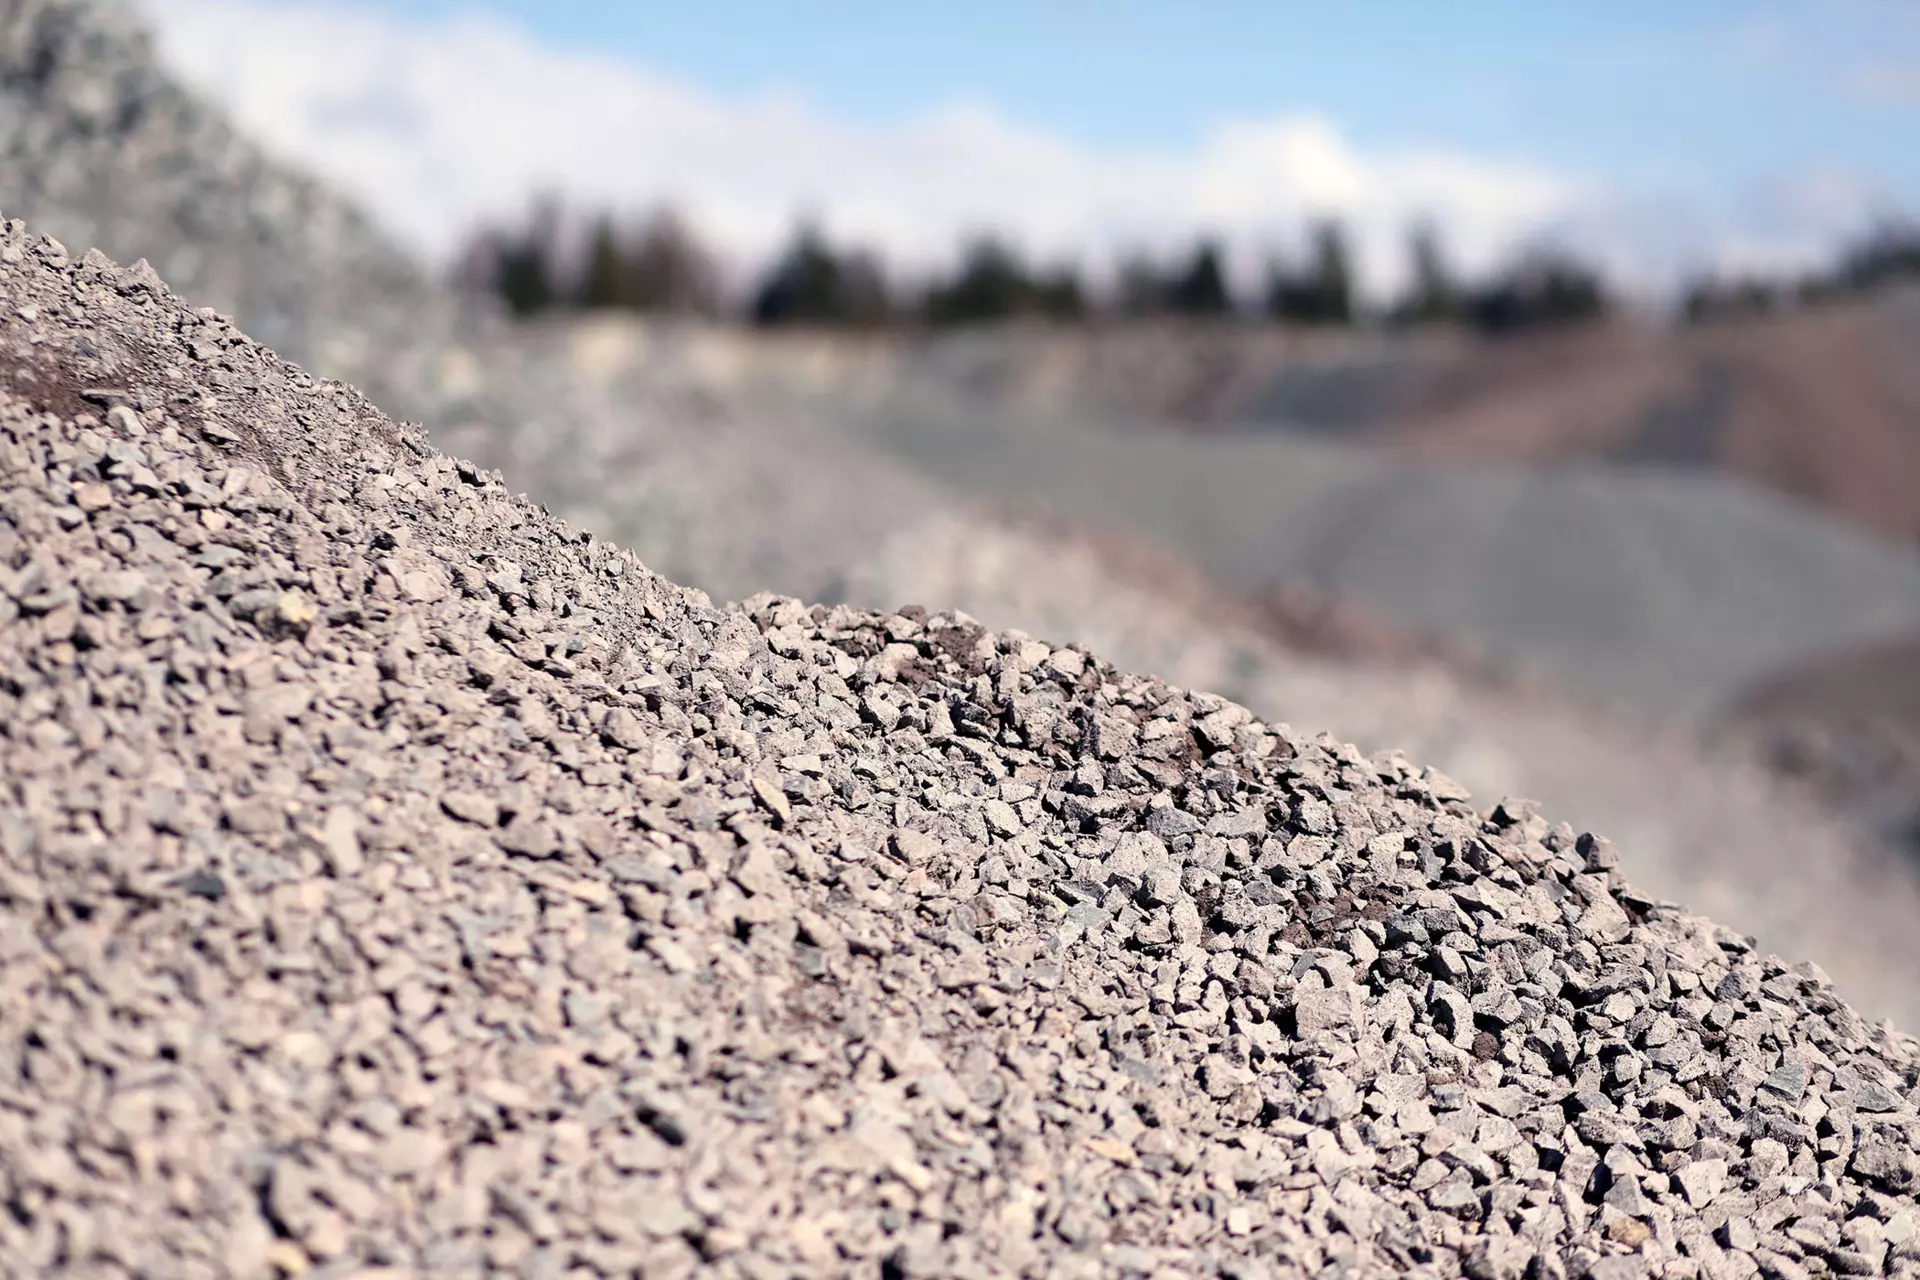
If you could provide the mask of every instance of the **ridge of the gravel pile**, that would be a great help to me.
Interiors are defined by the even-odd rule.
[[[824,610],[774,596],[719,610],[428,446],[343,385],[315,381],[167,293],[150,269],[66,253],[11,221],[0,232],[0,1185],[0,1260],[22,1274],[634,1274],[1667,1276],[1920,1275],[1920,1061],[1913,1041],[1855,1015],[1810,964],[1787,968],[1729,932],[1628,890],[1611,845],[1512,806],[1477,816],[1441,776],[1266,726],[1241,709],[957,616]]]

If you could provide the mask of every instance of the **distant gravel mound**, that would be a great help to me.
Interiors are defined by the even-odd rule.
[[[1612,845],[1509,804],[1478,816],[1442,775],[1266,725],[1241,708],[954,614],[866,613],[767,596],[722,610],[520,499],[335,383],[317,382],[167,293],[149,268],[69,255],[14,220],[0,229],[0,1163],[0,1258],[23,1273],[685,1275],[1546,1276],[1920,1274],[1920,1046],[1855,1014],[1816,967],[1759,956],[1745,939],[1628,889]]]
[[[1715,722],[1715,732],[1728,741],[1756,743],[1763,758],[1780,774],[1806,786],[1837,812],[1851,813],[1857,822],[1920,859],[1920,636],[1909,635],[1892,641],[1823,657],[1743,691]]]
[[[1920,290],[1909,284],[1864,297],[1673,328],[1630,320],[1482,339],[1463,331],[1380,333],[1285,331],[1241,324],[1140,323],[1104,328],[1035,325],[1016,332],[988,329],[896,346],[889,356],[911,373],[982,403],[1192,429],[1197,434],[1284,433],[1438,456],[1554,462],[1582,459],[1715,471],[1736,476],[1911,547],[1920,533],[1920,387],[1912,376],[1910,355],[1920,337]]]
[[[1920,630],[1920,560],[1911,551],[1732,477],[1700,471],[1434,457],[1272,433],[1189,433],[967,397],[919,377],[906,358],[890,376],[819,378],[809,396],[817,436],[879,450],[973,496],[1027,506],[1057,519],[1148,539],[1174,550],[1222,583],[1250,591],[1300,581],[1418,630],[1458,636],[1525,658],[1565,688],[1677,725],[1696,725],[1738,690],[1811,657]],[[755,393],[772,400],[779,385],[769,378]]]
[[[451,319],[426,274],[353,206],[321,183],[286,167],[234,130],[223,112],[181,88],[156,62],[147,28],[124,0],[0,0],[0,208],[30,212],[37,225],[77,246],[95,246],[125,262],[146,256],[171,284],[201,301],[242,317],[256,340],[303,360],[360,364],[394,358],[438,334]]]

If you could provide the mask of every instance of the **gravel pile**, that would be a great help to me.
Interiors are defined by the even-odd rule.
[[[725,400],[729,363],[699,336],[612,325],[538,331],[501,356],[502,388],[543,387],[546,399],[521,430],[481,417],[433,417],[435,442],[456,453],[480,453],[569,516],[679,574],[690,570],[719,594],[745,594],[770,581],[804,596],[836,595],[879,607],[915,600],[963,609],[990,624],[1079,641],[1126,667],[1227,696],[1274,720],[1368,746],[1396,747],[1461,779],[1479,797],[1537,796],[1555,813],[1626,843],[1636,884],[1744,926],[1785,956],[1819,956],[1851,1000],[1912,1027],[1920,1022],[1920,894],[1913,864],[1795,801],[1768,772],[1729,760],[1705,760],[1691,733],[1460,677],[1459,667],[1343,660],[1282,648],[1244,606],[1167,561],[1130,565],[1093,540],[982,517],[915,475],[845,449],[846,425],[809,403],[789,405],[781,419]],[[1072,476],[1070,441],[1096,469],[1127,441],[1063,430],[1003,433],[976,456],[979,468],[1002,476],[1022,469],[990,456],[997,449],[1029,463],[1025,476]],[[686,393],[679,435],[651,435],[645,414],[627,432],[608,430],[622,406],[691,388],[713,392],[708,408]],[[1153,489],[1141,472],[1101,471],[1109,493],[1146,494],[1135,510],[1151,509]],[[749,490],[751,518],[717,520],[710,499],[737,486]],[[1101,518],[1084,475],[1060,488],[1089,519]],[[1223,521],[1260,511],[1258,499],[1244,493],[1212,514]],[[740,555],[756,530],[773,531],[767,556]],[[602,404],[562,419],[553,405]],[[814,547],[828,550],[812,567],[794,563]],[[1157,458],[1178,471],[1177,445]]]
[[[440,454],[343,385],[316,381],[168,294],[150,268],[69,255],[13,220],[0,239],[0,1055],[0,1257],[23,1273],[178,1275],[1111,1275],[1754,1276],[1920,1274],[1920,1051],[1841,1002],[1820,970],[1756,955],[1746,939],[1627,889],[1612,845],[1512,804],[1478,815],[1443,775],[1264,724],[1246,711],[957,614],[867,613],[768,596],[722,609],[505,491],[496,475]]]
[[[193,302],[219,305],[310,370],[349,380],[390,411],[426,421],[437,446],[495,468],[577,526],[632,549],[652,568],[726,598],[772,587],[793,595],[891,609],[915,601],[965,610],[991,625],[1079,643],[1127,668],[1225,695],[1272,719],[1375,747],[1395,746],[1460,778],[1480,796],[1536,795],[1556,814],[1622,840],[1642,889],[1740,923],[1785,956],[1819,956],[1847,997],[1869,1012],[1920,1026],[1920,880],[1809,809],[1776,798],[1764,774],[1706,763],[1686,740],[1653,737],[1583,711],[1486,691],[1444,669],[1401,670],[1315,657],[1276,646],[1270,633],[1194,602],[1207,593],[1197,574],[1122,569],[1094,543],[1001,521],[797,405],[759,397],[726,398],[694,366],[697,347],[665,342],[643,376],[591,377],[577,331],[511,332],[435,287],[344,201],[279,165],[153,66],[146,40],[118,7],[65,0],[0,0],[0,205],[80,248],[95,242],[122,263],[146,256]],[[101,414],[106,405],[80,401],[69,408]]]

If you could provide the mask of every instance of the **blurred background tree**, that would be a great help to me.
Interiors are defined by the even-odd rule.
[[[797,228],[788,250],[770,267],[755,293],[750,310],[753,321],[767,326],[796,324],[869,326],[883,324],[893,317],[893,305],[883,271],[876,256],[858,251],[842,254],[829,245],[816,225],[804,220]]]
[[[1085,303],[1077,272],[1064,267],[1043,276],[1031,273],[1015,250],[993,235],[980,235],[969,243],[952,277],[934,282],[927,290],[920,309],[925,321],[936,326],[988,323],[1024,316],[1039,316],[1057,320],[1076,320],[1084,317]]]
[[[1874,226],[1852,245],[1843,250],[1836,272],[1837,282],[1849,292],[1860,292],[1920,278],[1920,223],[1899,219],[1884,219]]]
[[[1607,314],[1613,304],[1600,271],[1563,249],[1542,246],[1525,251],[1473,295],[1466,311],[1476,327],[1487,334],[1507,334],[1545,326],[1558,326],[1595,320]]]
[[[487,228],[472,237],[460,257],[459,274],[467,284],[500,297],[515,317],[529,317],[562,301],[557,261],[557,248],[560,213],[557,200],[550,196],[535,199],[530,211],[518,226]]]
[[[1266,309],[1273,318],[1311,325],[1348,325],[1354,321],[1354,289],[1350,254],[1344,230],[1338,221],[1328,218],[1318,220],[1311,226],[1309,259],[1302,267],[1292,267],[1282,261],[1270,266]]]
[[[610,308],[630,305],[629,283],[625,253],[611,215],[603,214],[594,220],[590,238],[587,265],[578,292],[578,303],[585,308]]]
[[[634,231],[623,231],[609,214],[601,214],[593,222],[585,271],[578,290],[578,304],[587,308],[621,308],[662,314],[713,315],[720,309],[719,271],[716,261],[674,211],[663,206],[648,216]]]
[[[1408,249],[1410,281],[1406,295],[1394,309],[1393,318],[1400,323],[1423,324],[1451,323],[1459,319],[1461,308],[1460,290],[1453,277],[1440,241],[1438,229],[1430,222],[1421,222],[1409,232]]]
[[[664,205],[627,224],[611,211],[580,218],[549,196],[536,199],[519,223],[485,228],[470,237],[457,267],[461,281],[502,298],[512,314],[528,318],[556,308],[607,309],[714,318],[736,315],[761,325],[879,326],[916,320],[938,327],[997,323],[1026,316],[1074,324],[1089,320],[1095,308],[1076,266],[1034,270],[1008,241],[991,231],[971,236],[951,271],[935,277],[903,308],[877,254],[833,245],[811,219],[798,222],[787,246],[741,299],[728,303],[721,260],[677,211]],[[1462,323],[1491,336],[1599,320],[1618,309],[1616,294],[1598,265],[1551,244],[1526,248],[1493,273],[1468,283],[1455,275],[1436,225],[1421,221],[1407,232],[1408,283],[1402,294],[1375,313],[1396,326]],[[1797,274],[1705,272],[1682,282],[1669,299],[1676,320],[1697,323],[1821,303],[1920,281],[1920,221],[1884,220],[1842,246],[1826,266]],[[1120,258],[1103,311],[1124,319],[1218,319],[1238,312],[1219,236],[1202,233],[1171,263],[1139,248]],[[1308,225],[1305,250],[1298,259],[1270,261],[1260,313],[1284,323],[1343,328],[1364,320],[1346,229],[1332,217]]]
[[[1161,267],[1146,253],[1137,251],[1124,256],[1117,267],[1113,297],[1113,310],[1123,318],[1137,319],[1158,316],[1166,313],[1170,282]]]
[[[1193,247],[1186,266],[1174,276],[1167,290],[1167,306],[1170,311],[1188,317],[1220,317],[1232,312],[1233,306],[1222,264],[1222,250],[1218,238],[1204,237]]]
[[[1784,283],[1749,275],[1731,276],[1720,272],[1691,280],[1682,290],[1678,308],[1679,317],[1689,323],[1701,323],[1730,318],[1763,314],[1788,304],[1792,298],[1791,290]]]

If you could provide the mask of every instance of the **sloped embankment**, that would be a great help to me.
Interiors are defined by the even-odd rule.
[[[818,1274],[1301,1274],[1692,1275],[1915,1272],[1920,1078],[1913,1041],[1864,1023],[1809,965],[1786,969],[1717,927],[1633,895],[1608,844],[1512,808],[1477,817],[1441,777],[1266,726],[1239,709],[952,615],[875,615],[772,598],[720,610],[516,498],[336,384],[317,383],[167,293],[150,271],[67,254],[13,222],[0,235],[0,727],[0,989],[7,991],[0,1048],[0,1254],[28,1271],[342,1274],[363,1263],[424,1272]]]

